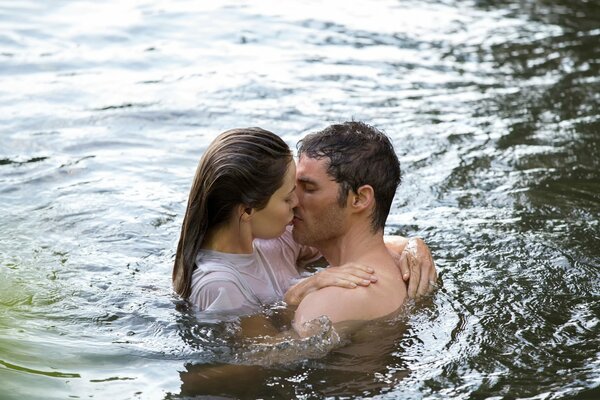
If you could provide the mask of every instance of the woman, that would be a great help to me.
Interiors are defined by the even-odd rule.
[[[326,269],[301,282],[298,268],[321,257],[315,249],[294,243],[289,227],[298,201],[295,192],[295,164],[290,149],[280,137],[260,128],[231,129],[219,135],[210,145],[200,160],[190,193],[179,242],[172,276],[175,292],[205,311],[233,311],[237,314],[248,314],[258,311],[262,306],[284,298],[288,304],[296,304],[309,292],[331,284],[351,288],[360,285],[367,286],[376,279],[371,268],[354,264]]]

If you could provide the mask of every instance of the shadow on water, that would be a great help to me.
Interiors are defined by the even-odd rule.
[[[559,25],[566,31],[579,32],[583,32],[600,28],[599,20],[600,10],[600,3],[590,0],[585,0],[576,2],[561,0],[523,0],[516,2],[508,2],[500,0],[475,0],[475,6],[488,10],[492,9],[509,10],[509,15],[515,16],[526,15],[529,20],[536,22],[541,22],[548,25]]]
[[[444,261],[456,263],[451,271],[443,271],[458,286],[453,292],[459,302],[480,317],[486,336],[479,354],[470,360],[469,371],[486,376],[470,395],[481,398],[501,394],[511,398],[535,396],[542,387],[560,397],[571,391],[582,398],[598,396],[598,383],[589,367],[598,365],[600,298],[600,224],[600,94],[600,2],[522,1],[508,7],[509,15],[561,26],[562,33],[537,39],[527,27],[514,38],[478,50],[481,62],[488,61],[508,93],[494,96],[477,107],[475,117],[495,115],[502,120],[505,127],[489,152],[476,149],[443,183],[442,197],[451,196],[454,191],[462,193],[456,199],[461,208],[489,207],[503,215],[510,209],[511,222],[485,224],[474,230],[464,229],[453,237],[455,248],[461,249]],[[447,379],[456,385],[465,384],[463,365],[449,364]],[[484,9],[507,10],[506,2],[478,1],[476,5]]]
[[[507,42],[490,47],[495,69],[500,70],[507,68],[512,72],[507,86],[517,89],[514,93],[498,97],[486,112],[494,112],[507,123],[508,131],[496,143],[500,160],[504,160],[508,168],[521,176],[520,183],[524,190],[514,195],[516,214],[521,218],[520,229],[560,240],[556,245],[565,250],[578,250],[589,258],[600,257],[598,216],[600,212],[600,118],[600,27],[600,3],[589,1],[576,2],[556,1],[524,1],[514,8],[514,14],[527,13],[531,20],[562,26],[564,33],[537,40]],[[503,8],[502,2],[480,1],[479,6]]]

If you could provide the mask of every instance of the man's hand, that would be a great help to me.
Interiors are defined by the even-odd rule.
[[[414,298],[426,294],[436,287],[437,273],[429,248],[421,238],[412,238],[408,239],[398,236],[385,236],[385,243],[401,271],[404,280],[409,282],[407,291],[409,298]]]

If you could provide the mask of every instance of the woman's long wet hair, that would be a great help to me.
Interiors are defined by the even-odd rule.
[[[278,136],[261,128],[231,129],[219,135],[210,145],[200,160],[190,192],[185,216],[183,222],[172,275],[174,291],[185,299],[189,298],[196,257],[208,232],[229,221],[235,208],[240,205],[258,210],[265,208],[273,193],[283,184],[283,179],[293,157],[288,145]]]

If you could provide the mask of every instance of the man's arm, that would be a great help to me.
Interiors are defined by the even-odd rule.
[[[401,236],[393,235],[385,235],[384,240],[386,245],[397,265],[400,269],[404,280],[408,282],[408,294],[409,298],[414,298],[428,293],[434,288],[437,280],[437,273],[431,253],[428,247],[422,239],[415,237],[407,239]]]
[[[358,321],[371,319],[368,306],[371,302],[368,298],[367,289],[349,291],[339,287],[331,287],[327,287],[311,293],[304,298],[296,310],[292,325],[294,329],[300,337],[306,337],[314,335],[317,330],[321,329],[321,323],[314,324],[320,317],[325,316],[334,324],[346,321]]]

